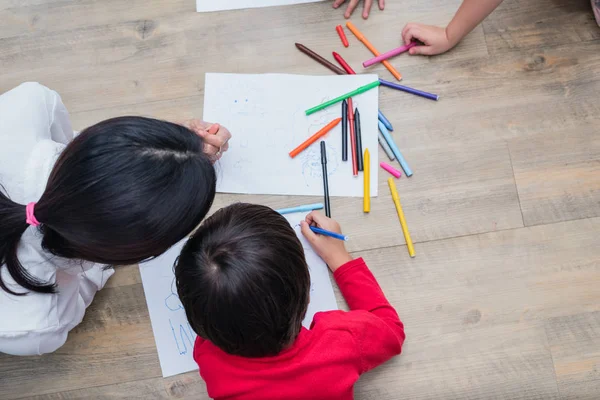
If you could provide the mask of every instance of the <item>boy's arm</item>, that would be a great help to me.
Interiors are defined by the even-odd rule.
[[[464,0],[449,25],[445,28],[415,23],[409,23],[403,28],[402,36],[405,43],[409,43],[414,40],[421,41],[423,45],[413,47],[409,52],[413,55],[419,54],[424,55],[435,55],[443,53],[447,51],[455,46],[501,4],[503,0]]]
[[[353,260],[346,250],[343,241],[325,236],[317,235],[310,230],[310,225],[314,224],[323,229],[335,232],[341,233],[341,229],[338,223],[318,212],[311,212],[301,224],[302,232],[318,255],[325,261],[332,272],[341,291],[352,312],[344,314],[343,321],[343,328],[351,332],[360,360],[358,367],[360,373],[365,372],[381,364],[396,355],[400,354],[405,337],[403,325],[394,309],[387,300],[375,278],[366,265],[362,258]],[[314,323],[318,319],[316,315]]]
[[[376,367],[396,355],[400,354],[405,337],[404,327],[396,311],[389,303],[375,278],[361,257],[348,262],[334,272],[334,277],[348,305],[352,311],[365,311],[365,313],[356,314],[352,319],[352,331],[356,339],[361,356],[361,373]]]

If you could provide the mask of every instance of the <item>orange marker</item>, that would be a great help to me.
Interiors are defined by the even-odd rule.
[[[336,31],[337,31],[344,46],[345,47],[349,47],[349,43],[341,25],[337,25],[339,26],[336,26]]]
[[[363,43],[375,56],[379,56],[380,54],[374,47],[358,29],[351,22],[347,22],[346,25],[351,32],[355,35],[357,39]],[[402,78],[401,74],[386,60],[382,62],[382,63],[396,79],[400,81]]]
[[[328,133],[332,129],[343,119],[341,118],[336,118],[300,145],[289,153],[290,157],[293,158],[297,156],[301,152],[307,148],[321,137]]]

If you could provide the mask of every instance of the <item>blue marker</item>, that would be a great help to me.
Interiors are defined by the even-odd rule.
[[[337,239],[344,241],[348,241],[349,238],[347,236],[336,233],[319,228],[318,227],[310,226],[310,228],[314,233],[319,234]]]
[[[383,123],[379,121],[379,129],[384,137],[395,156],[405,173],[407,177],[413,176],[413,173],[406,161],[400,152],[389,132]]]
[[[379,121],[381,121],[389,131],[393,131],[393,128],[390,122],[379,109],[378,111],[378,117]]]
[[[281,214],[285,214],[303,212],[307,212],[315,210],[323,209],[324,205],[321,203],[315,203],[317,204],[312,204],[301,206],[276,210],[277,212]]]

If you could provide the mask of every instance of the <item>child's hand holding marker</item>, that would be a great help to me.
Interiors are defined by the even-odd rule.
[[[359,5],[360,0],[350,0],[345,12],[344,16],[347,20],[351,16],[355,9]],[[364,5],[362,15],[363,18],[366,19],[368,18],[371,8],[375,0],[364,0]],[[347,1],[345,0],[334,0],[333,8],[337,8]],[[378,0],[379,10],[384,10],[385,6],[385,0]]]
[[[232,136],[228,129],[216,123],[210,123],[196,119],[193,119],[183,124],[185,126],[193,131],[204,139],[204,151],[211,159],[213,163],[219,160],[223,154],[229,147],[228,142]]]
[[[449,50],[457,44],[450,41],[447,35],[447,30],[441,27],[432,26],[416,23],[409,23],[404,28],[402,32],[402,37],[406,45],[416,40],[422,43],[415,46],[408,50],[410,55],[435,55],[443,53]]]
[[[306,220],[301,222],[301,230],[303,234],[307,239],[317,254],[325,261],[332,272],[334,272],[343,265],[352,260],[352,258],[345,248],[344,241],[323,235],[316,234],[309,227],[313,225],[325,230],[341,234],[341,229],[339,224],[335,221],[325,216],[321,212],[314,211],[307,215]]]
[[[408,51],[412,55],[437,55],[446,52],[455,46],[490,14],[494,10],[501,4],[503,0],[464,0],[452,20],[446,28],[415,23],[410,23],[405,26],[402,32],[402,37],[406,45],[414,41],[420,41],[424,45],[419,45],[412,48]]]

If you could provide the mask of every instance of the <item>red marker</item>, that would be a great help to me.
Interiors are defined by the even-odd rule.
[[[336,30],[338,33],[342,42],[345,47],[349,47],[349,43],[341,25],[337,25],[339,26],[336,26]]]
[[[356,73],[342,57],[342,56],[335,52],[332,52],[333,56],[337,62],[341,65],[344,70],[349,74],[355,75]]]
[[[356,176],[358,175],[358,168],[356,154],[357,154],[356,149],[356,141],[354,117],[354,112],[353,103],[351,97],[348,100],[348,115],[350,131],[351,150],[353,175]]]

